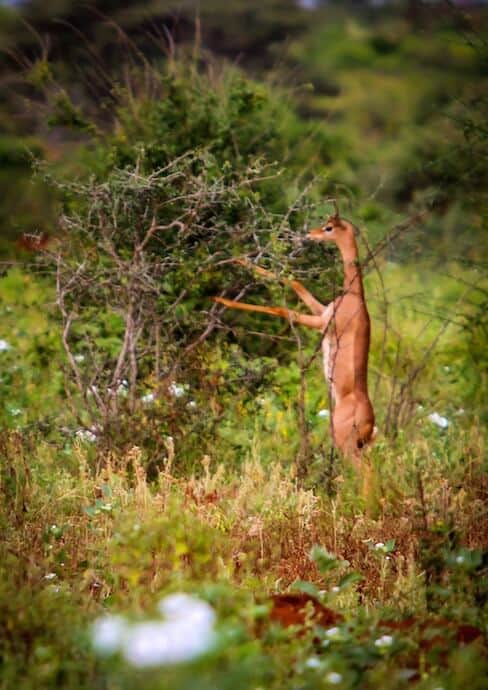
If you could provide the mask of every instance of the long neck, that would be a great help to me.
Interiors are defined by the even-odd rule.
[[[344,272],[344,292],[353,293],[363,295],[363,287],[361,271],[358,258],[358,250],[354,238],[339,247],[343,262]]]

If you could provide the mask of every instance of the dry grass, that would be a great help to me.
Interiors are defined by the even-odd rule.
[[[413,465],[405,452],[401,457],[394,449],[378,451],[374,460],[372,510],[366,512],[357,506],[355,477],[346,474],[337,478],[338,491],[334,497],[299,486],[293,471],[278,464],[264,465],[255,451],[238,472],[204,456],[200,473],[186,478],[176,477],[172,469],[177,460],[171,440],[167,442],[167,460],[156,481],[148,483],[144,467],[148,460],[137,446],[123,456],[109,455],[94,462],[92,449],[75,444],[69,463],[63,463],[47,444],[29,446],[17,433],[3,436],[2,449],[8,463],[3,485],[10,522],[7,539],[8,549],[22,564],[22,578],[34,583],[52,568],[65,583],[81,583],[81,589],[99,599],[119,593],[135,583],[156,591],[170,584],[175,577],[202,580],[214,578],[252,586],[258,579],[262,593],[284,591],[296,580],[308,580],[323,588],[334,584],[320,573],[308,554],[316,543],[350,563],[350,567],[365,577],[357,590],[363,602],[401,605],[407,609],[420,599],[421,552],[437,527],[456,531],[458,541],[468,548],[482,547],[487,534],[486,515],[483,508],[486,486],[480,466],[483,450],[478,436],[472,433],[458,439],[463,448],[462,460],[446,474],[445,460],[422,457],[422,442],[412,451],[417,458]],[[387,557],[380,557],[373,544],[394,539],[395,547]]]

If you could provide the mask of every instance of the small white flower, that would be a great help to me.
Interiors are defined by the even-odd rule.
[[[80,363],[84,362],[85,361],[85,357],[84,355],[80,353],[81,354],[75,354],[74,357],[75,362]]]
[[[51,573],[47,573],[44,577],[44,579],[49,581],[53,580],[57,577],[56,573],[50,572]]]
[[[164,615],[167,620],[174,621],[185,621],[193,625],[210,627],[214,625],[215,621],[215,613],[212,607],[206,602],[184,593],[176,593],[165,597],[159,602],[158,607],[159,611]]]
[[[154,402],[155,398],[155,397],[154,393],[150,392],[141,397],[141,402],[146,405],[150,405]]]
[[[385,549],[385,544],[382,542],[377,542],[375,545],[375,550],[377,550],[381,551]]]
[[[100,654],[112,654],[120,650],[128,663],[137,668],[146,668],[190,661],[209,651],[215,642],[214,624],[215,614],[211,606],[200,600],[185,594],[175,594],[167,597],[160,602],[159,608],[166,617],[167,621],[150,621],[130,625],[122,616],[106,616],[96,621],[92,627],[92,644]]]
[[[331,590],[333,593],[337,593],[340,592],[340,587],[338,586],[333,586],[331,589]]]
[[[341,674],[336,672],[329,672],[325,677],[326,681],[331,684],[336,685],[341,683],[343,678]]]
[[[178,398],[182,397],[185,393],[186,392],[186,388],[184,385],[176,383],[177,382],[172,382],[169,387],[168,389],[171,395],[172,395],[177,398]]]
[[[107,615],[98,619],[93,623],[91,633],[92,645],[97,652],[103,655],[113,654],[118,651],[128,630],[128,624],[122,616],[114,615]]]
[[[442,429],[446,429],[449,425],[449,421],[447,418],[440,415],[436,412],[435,412],[428,415],[428,419],[434,424],[440,428]]]
[[[91,430],[87,429],[78,429],[75,433],[75,437],[81,440],[81,441],[85,441],[91,443],[92,443],[96,442],[97,438],[96,434],[94,434]]]
[[[0,339],[0,352],[4,352],[8,351],[13,348],[12,347],[6,340],[2,339]]]
[[[140,668],[180,663],[193,660],[209,650],[215,642],[215,636],[211,627],[200,627],[187,621],[180,620],[176,621],[160,622],[156,621],[137,624],[131,627],[123,643],[122,651],[125,658],[132,666]]]
[[[311,657],[306,660],[304,664],[306,668],[315,669],[320,668],[321,666],[321,662],[319,658],[317,657]]]
[[[127,396],[128,392],[128,389],[129,385],[127,380],[123,379],[119,384],[116,390],[117,395],[123,397]]]
[[[325,409],[322,409],[317,412],[317,416],[321,418],[327,418],[330,416],[330,412],[329,410],[324,408]]]
[[[393,643],[393,637],[389,635],[383,635],[383,636],[377,639],[374,643],[376,647],[381,648],[385,648],[391,646]]]
[[[326,630],[325,634],[330,638],[330,637],[334,637],[340,634],[340,629],[337,627],[333,627],[327,630]]]
[[[135,667],[148,667],[189,661],[208,651],[215,642],[215,635],[213,629],[215,621],[215,613],[212,607],[205,602],[184,593],[177,593],[168,596],[161,600],[158,606],[159,610],[165,617],[167,621],[161,622],[153,621],[132,626],[124,642],[123,653],[127,661]]]
[[[20,408],[12,407],[9,410],[11,415],[15,417],[16,416],[18,416],[22,414],[22,410]]]
[[[457,562],[455,563],[461,564],[465,562],[465,557],[462,555],[458,555],[455,560]]]
[[[187,403],[187,408],[190,409],[195,409],[197,408],[197,404],[196,401],[192,400]]]

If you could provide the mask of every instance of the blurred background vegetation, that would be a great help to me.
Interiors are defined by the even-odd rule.
[[[88,621],[104,608],[147,612],[162,591],[195,590],[216,606],[227,627],[217,661],[203,662],[197,686],[192,670],[145,678],[146,688],[329,688],[328,670],[343,688],[482,687],[483,668],[478,648],[462,647],[446,620],[482,628],[486,593],[480,584],[486,540],[484,445],[486,436],[488,367],[487,98],[487,11],[480,2],[296,2],[292,0],[176,1],[27,0],[0,5],[0,377],[2,570],[0,616],[6,674],[2,687],[133,687],[141,679],[94,657],[86,636]],[[373,333],[369,381],[381,434],[371,452],[372,482],[369,497],[359,496],[356,477],[331,453],[327,422],[329,403],[313,336],[265,318],[221,311],[209,298],[219,294],[264,303],[288,304],[291,295],[276,282],[260,280],[231,260],[247,255],[281,276],[296,275],[323,301],[332,300],[340,280],[341,265],[333,251],[302,245],[302,234],[331,211],[330,198],[338,198],[342,213],[358,226]],[[342,610],[347,620],[330,657],[319,656],[320,676],[304,663],[318,648],[312,624],[301,639],[274,631],[257,637],[265,596],[292,586]],[[383,632],[380,617],[414,616],[414,623],[399,631],[392,656],[375,651],[370,635]],[[315,542],[348,560],[351,572],[336,580],[307,556]],[[383,555],[374,552],[374,542],[391,544]],[[451,630],[439,643],[438,627]]]

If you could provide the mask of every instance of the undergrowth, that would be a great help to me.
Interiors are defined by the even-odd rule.
[[[333,493],[299,487],[293,469],[282,466],[280,457],[262,462],[258,437],[238,472],[206,454],[193,475],[183,478],[173,474],[179,455],[172,438],[165,438],[166,459],[155,481],[147,482],[144,452],[136,446],[123,455],[97,453],[90,443],[78,439],[61,451],[36,437],[13,432],[2,434],[1,449],[5,463],[2,472],[2,628],[3,688],[12,687],[19,667],[23,667],[21,687],[90,687],[124,687],[135,679],[120,663],[108,669],[95,656],[88,639],[89,624],[103,611],[120,612],[137,618],[151,610],[164,592],[183,591],[203,597],[216,607],[223,638],[216,659],[197,662],[204,669],[192,686],[183,671],[144,675],[144,687],[231,687],[297,687],[328,687],[324,673],[318,675],[305,660],[317,656],[322,667],[341,676],[340,687],[401,687],[404,681],[416,679],[421,687],[434,687],[446,677],[451,688],[470,671],[474,687],[482,687],[482,658],[480,639],[458,648],[455,639],[459,625],[483,628],[481,579],[483,539],[486,533],[482,468],[483,447],[477,433],[465,431],[425,443],[420,433],[414,444],[380,445],[374,450],[372,479],[374,502],[364,511],[357,500],[357,478],[347,471],[337,476]],[[344,616],[332,656],[323,656],[313,625],[296,637],[296,628],[278,630],[269,620],[268,597],[286,591],[306,592]],[[390,619],[407,620],[416,621],[393,632],[394,646],[385,654],[370,651]],[[440,626],[443,630],[437,643],[425,649],[425,637]],[[334,568],[323,567],[317,545],[333,560]],[[231,663],[233,673],[222,670]]]

